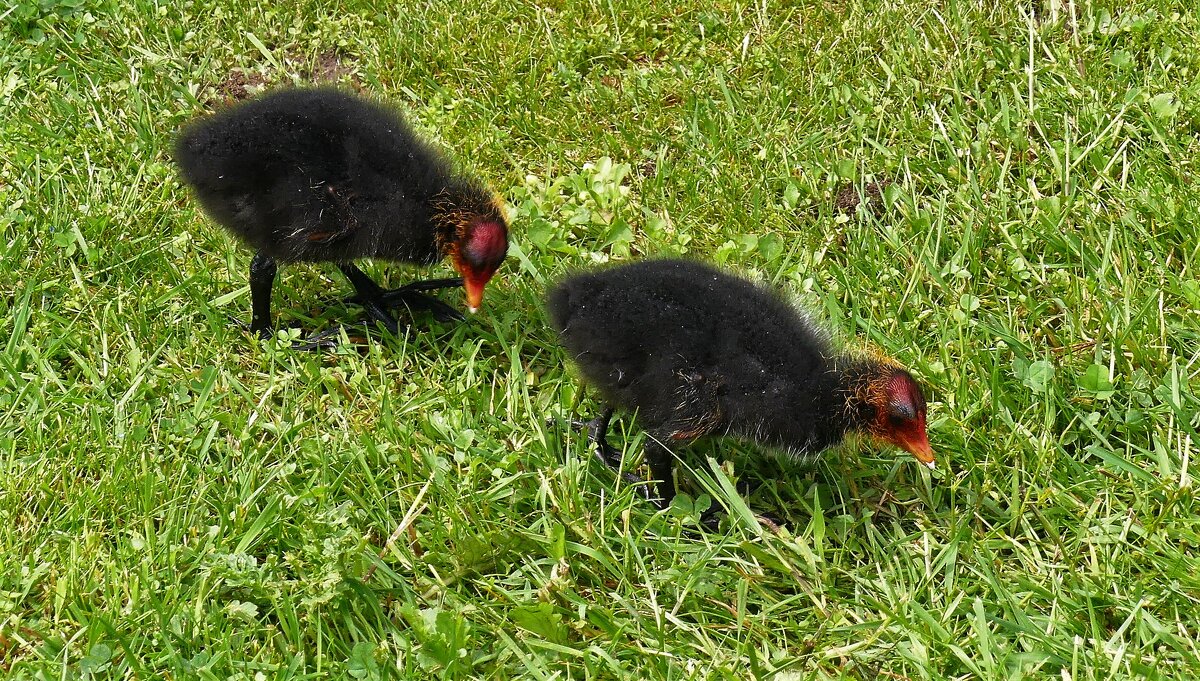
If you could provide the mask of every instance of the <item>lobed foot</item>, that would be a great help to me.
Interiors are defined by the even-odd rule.
[[[256,335],[262,339],[268,339],[273,337],[275,329],[270,324],[261,324],[256,326],[254,323],[248,323],[229,314],[227,318],[231,326],[235,327],[245,333]]]
[[[607,443],[606,436],[608,424],[613,411],[610,409],[588,422],[572,420],[566,422],[572,431],[587,431],[589,444],[594,445],[594,456],[608,468],[617,473],[625,481],[635,486],[641,495],[648,500],[655,501],[651,496],[649,487],[644,479],[627,471],[622,471],[622,464],[623,456],[621,451]],[[546,422],[549,427],[557,427],[560,423],[557,419],[549,418]]]
[[[327,350],[339,346],[342,330],[346,330],[346,336],[352,341],[359,344],[366,343],[370,336],[369,329],[373,321],[394,336],[400,334],[401,326],[389,311],[374,301],[368,301],[362,305],[367,313],[367,324],[349,325],[338,325],[313,334],[303,340],[293,343],[292,349],[306,351]]]
[[[708,531],[714,532],[719,530],[720,520],[727,515],[724,509],[714,501],[710,507],[700,515],[699,523]],[[783,520],[774,514],[756,511],[755,516],[759,523],[775,534],[779,534],[785,524]]]
[[[429,311],[439,322],[459,322],[467,319],[460,311],[440,300],[422,292],[462,286],[462,278],[447,278],[414,282],[404,286],[379,292],[371,301],[359,293],[344,300],[349,303],[364,304],[373,303],[381,307],[390,309],[403,306],[411,310]]]
[[[362,334],[360,329],[341,326],[335,326],[323,331],[318,332],[298,341],[292,342],[291,349],[299,351],[311,351],[332,350],[340,344],[342,330],[346,329],[347,337],[352,340],[365,342],[366,338]]]
[[[720,519],[727,515],[726,511],[715,499],[706,511],[701,513],[700,522],[707,530],[714,531],[718,529]],[[755,512],[756,519],[771,532],[778,534],[786,523],[781,518],[771,513],[763,512]],[[743,499],[748,499],[757,487],[744,480],[739,480],[735,485],[738,495]]]

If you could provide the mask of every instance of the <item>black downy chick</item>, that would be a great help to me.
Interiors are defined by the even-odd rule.
[[[609,467],[619,468],[621,455],[604,440],[614,407],[633,412],[648,434],[645,456],[664,507],[675,495],[669,443],[686,443],[706,435],[734,435],[797,455],[814,454],[841,441],[847,433],[858,432],[907,450],[930,469],[936,464],[926,433],[926,403],[920,387],[906,370],[888,359],[835,353],[827,337],[776,293],[701,263],[679,260],[653,260],[568,277],[549,292],[548,306],[552,323],[586,381],[598,389],[610,406],[588,425],[590,438]]]
[[[190,124],[178,137],[174,157],[208,215],[257,252],[250,266],[252,305],[251,331],[271,336],[271,291],[279,262],[335,262],[358,294],[348,300],[360,303],[371,317],[395,333],[399,327],[389,308],[399,304],[432,310],[440,319],[462,319],[461,313],[419,291],[464,285],[470,311],[479,307],[486,285],[507,254],[507,223],[498,199],[478,182],[455,172],[447,159],[415,135],[397,114],[380,104],[331,88],[278,90]],[[463,278],[425,281],[386,291],[352,263],[356,259],[374,258],[429,265],[449,255]]]

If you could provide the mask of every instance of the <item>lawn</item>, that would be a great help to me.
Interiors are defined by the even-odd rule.
[[[245,0],[17,0],[0,14],[0,671],[9,678],[366,678],[697,679],[1192,678],[1200,674],[1200,518],[1193,490],[1200,437],[1200,168],[1200,15],[1192,3],[1143,0],[996,2],[566,2],[258,3]],[[285,337],[260,342],[229,323],[249,316],[248,253],[205,217],[177,177],[168,150],[183,122],[271,86],[330,80],[386,99],[505,197],[514,229],[510,255],[476,317],[457,327],[418,317],[409,333],[323,354],[292,352]],[[591,458],[583,436],[547,422],[598,409],[575,379],[540,307],[545,286],[572,269],[663,254],[703,257],[783,289],[846,343],[890,353],[928,386],[936,473],[906,455],[864,443],[795,463],[739,441],[707,441],[680,452],[687,495],[660,513]],[[280,322],[312,331],[360,313],[336,300],[348,287],[332,266],[284,268],[274,298]],[[699,531],[697,505],[710,498],[731,509],[716,532]],[[428,273],[372,262],[367,270],[395,285]],[[645,435],[626,417],[612,440],[635,456]],[[729,491],[736,480],[758,486],[744,503]],[[778,533],[757,522],[752,510],[784,519]]]

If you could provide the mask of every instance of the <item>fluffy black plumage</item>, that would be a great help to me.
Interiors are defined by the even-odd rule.
[[[251,270],[255,330],[269,330],[270,289],[277,262],[337,262],[350,280],[369,313],[395,330],[395,322],[383,308],[399,297],[414,303],[410,286],[389,297],[350,262],[362,258],[379,258],[428,265],[450,254],[463,275],[471,307],[477,306],[486,282],[498,268],[507,250],[507,223],[494,196],[476,181],[456,173],[447,159],[415,135],[398,115],[381,105],[332,88],[279,90],[192,123],[178,137],[174,155],[184,178],[211,217],[258,252]],[[438,283],[457,285],[456,279]]]
[[[838,355],[826,337],[776,293],[698,262],[657,259],[569,277],[549,292],[548,306],[552,323],[586,381],[595,386],[611,406],[634,412],[650,435],[647,456],[653,476],[662,482],[659,496],[668,502],[674,491],[669,454],[661,445],[713,434],[731,434],[795,453],[815,453],[841,441],[848,432],[859,431],[906,448],[928,464],[933,460],[925,434],[925,401],[919,387],[907,372],[888,360]],[[610,409],[592,424],[592,436],[602,446]]]

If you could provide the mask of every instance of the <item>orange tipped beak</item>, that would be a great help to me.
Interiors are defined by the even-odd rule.
[[[464,287],[466,292],[468,308],[471,313],[476,312],[481,305],[487,281],[468,276],[464,278]]]
[[[931,470],[936,469],[936,460],[932,449],[925,434],[921,433],[919,437],[912,440],[905,440],[898,443],[902,448],[912,454],[918,461]]]

